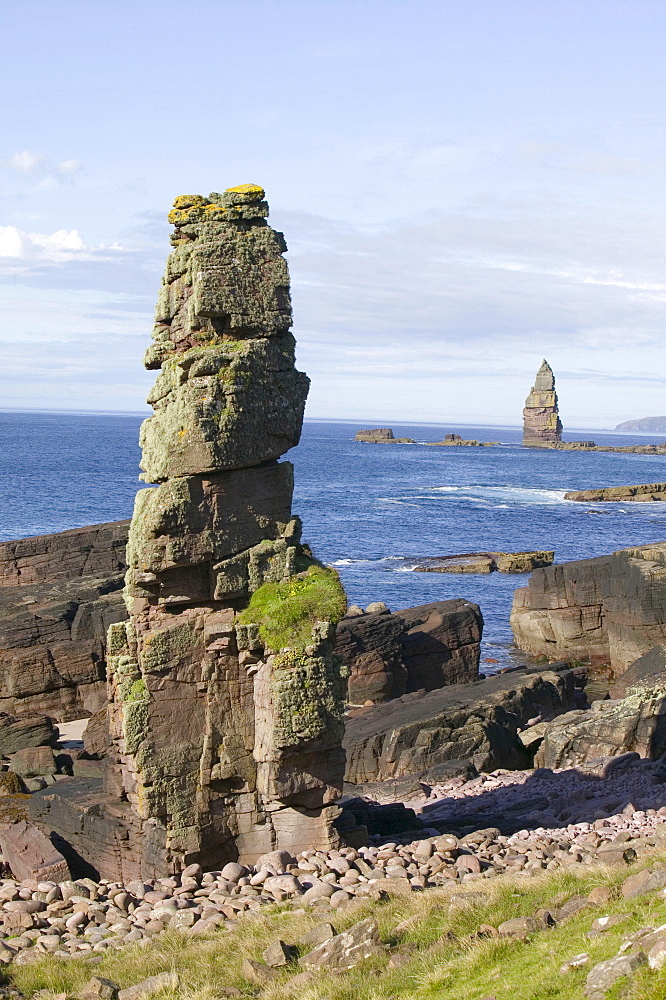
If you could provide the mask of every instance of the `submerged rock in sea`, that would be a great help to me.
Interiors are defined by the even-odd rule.
[[[534,447],[547,447],[555,445],[561,441],[562,425],[559,417],[558,402],[553,371],[545,359],[537,373],[536,380],[526,400],[523,415],[524,426],[523,433],[523,445]]]
[[[295,368],[285,239],[266,224],[268,209],[261,187],[244,185],[216,194],[178,197],[169,218],[175,228],[145,366],[160,370],[149,400],[155,411],[141,429],[143,479],[158,486],[138,492],[129,534],[125,594],[130,619],[111,626],[108,638],[108,753],[103,792],[94,780],[64,779],[50,795],[34,795],[31,809],[42,826],[55,830],[94,870],[112,878],[141,878],[177,871],[195,862],[215,868],[230,860],[249,861],[273,849],[333,848],[339,841],[334,826],[343,775],[344,670],[332,651],[333,622],[344,613],[346,602],[336,573],[318,564],[300,542],[301,521],[292,515],[293,467],[276,459],[298,442],[309,379]]]

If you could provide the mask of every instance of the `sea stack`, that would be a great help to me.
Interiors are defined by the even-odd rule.
[[[559,417],[557,396],[553,371],[545,359],[544,359],[537,373],[535,382],[526,400],[523,415],[524,426],[523,433],[523,445],[533,447],[552,447],[561,443],[562,425]]]
[[[143,479],[154,486],[138,492],[129,534],[125,596],[130,619],[110,626],[108,640],[108,755],[104,788],[95,808],[105,823],[88,819],[92,802],[88,791],[85,804],[69,789],[67,809],[50,806],[52,827],[104,876],[124,879],[165,875],[197,862],[210,870],[230,861],[251,862],[268,851],[334,847],[345,761],[342,747],[345,670],[333,652],[334,624],[347,610],[338,574],[316,562],[300,541],[301,523],[291,512],[293,467],[277,458],[298,443],[309,379],[295,368],[285,238],[267,225],[268,206],[260,186],[245,185],[217,194],[178,197],[169,218],[174,228],[146,366],[159,372],[149,400],[155,410],[141,429]],[[86,809],[76,826],[70,810]]]

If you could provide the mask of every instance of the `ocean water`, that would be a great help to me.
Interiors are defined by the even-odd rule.
[[[666,457],[522,449],[519,428],[392,425],[396,436],[410,436],[421,442],[441,440],[445,432],[457,432],[466,437],[503,443],[497,448],[430,448],[417,445],[369,445],[353,441],[360,424],[306,421],[301,444],[287,456],[295,465],[296,485],[293,510],[304,519],[304,536],[320,559],[337,566],[352,604],[383,600],[394,609],[458,596],[480,603],[485,622],[482,658],[505,664],[517,661],[511,643],[509,616],[514,589],[525,584],[526,575],[471,575],[416,573],[410,569],[421,557],[483,550],[555,549],[557,561],[591,557],[626,546],[666,540],[666,503],[582,504],[563,501],[566,490],[666,480]],[[0,541],[131,516],[138,480],[140,416],[0,412]],[[564,434],[568,440],[593,437],[600,444],[648,443],[658,439],[650,436],[593,433]]]

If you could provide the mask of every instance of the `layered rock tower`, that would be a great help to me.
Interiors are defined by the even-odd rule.
[[[559,417],[558,402],[553,371],[544,358],[536,376],[535,382],[526,400],[523,412],[523,444],[532,447],[549,447],[561,443],[562,425]]]
[[[75,850],[105,874],[136,877],[177,871],[193,861],[213,868],[231,859],[250,861],[270,850],[336,846],[334,825],[344,771],[343,730],[344,668],[332,652],[333,621],[345,613],[346,603],[337,575],[316,562],[300,542],[301,522],[291,514],[293,468],[276,460],[299,440],[309,380],[295,368],[285,238],[266,224],[268,209],[262,188],[247,184],[217,194],[178,197],[168,219],[175,227],[157,309],[155,330],[144,364],[159,372],[149,400],[155,411],[141,427],[143,480],[156,485],[138,492],[130,529],[125,594],[130,620],[110,626],[108,641],[109,750],[104,798],[94,806],[105,823],[83,818],[83,835],[72,834]],[[66,840],[74,824],[62,816],[52,807],[52,824]]]

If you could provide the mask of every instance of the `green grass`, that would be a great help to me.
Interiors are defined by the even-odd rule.
[[[617,885],[638,867],[617,869],[600,867],[585,873],[563,872],[477,880],[453,891],[488,892],[488,901],[462,910],[450,908],[450,888],[411,893],[387,883],[391,898],[382,904],[359,900],[338,913],[295,912],[276,906],[198,939],[181,932],[167,933],[145,946],[136,945],[106,954],[99,965],[82,959],[67,961],[46,957],[29,966],[9,968],[6,978],[29,996],[39,988],[74,996],[94,973],[112,979],[123,988],[162,971],[176,971],[181,979],[179,988],[165,988],[156,995],[161,1000],[214,1000],[226,986],[237,987],[246,998],[260,995],[267,1000],[471,1000],[494,997],[498,1000],[584,1000],[583,988],[587,974],[594,964],[615,955],[624,937],[643,926],[666,924],[666,901],[656,893],[630,900],[621,898],[580,913],[552,929],[535,932],[526,942],[503,938],[476,939],[474,933],[482,922],[497,925],[510,917],[533,914],[539,906],[557,906],[573,895],[585,895],[597,884]],[[313,925],[329,919],[339,931],[371,915],[379,921],[382,941],[394,950],[415,946],[407,964],[396,970],[387,970],[388,951],[345,973],[318,972],[312,982],[297,988],[289,987],[293,975],[300,971],[297,964],[280,972],[276,981],[262,989],[245,981],[240,969],[244,956],[260,959],[263,949],[277,937],[296,945]],[[656,973],[644,968],[631,983],[619,984],[606,1000],[663,1000],[666,995],[666,969]],[[585,936],[596,916],[610,913],[628,913],[627,921],[592,940]],[[590,953],[589,964],[563,975],[558,970],[564,961],[583,951]],[[410,923],[403,930],[395,930],[404,920]]]
[[[289,649],[301,651],[312,642],[312,627],[319,621],[338,622],[346,612],[346,597],[338,575],[334,569],[315,563],[306,570],[288,579],[275,583],[265,583],[254,592],[247,607],[239,616],[239,624],[255,624],[259,626],[260,635],[266,646],[273,650]]]

